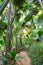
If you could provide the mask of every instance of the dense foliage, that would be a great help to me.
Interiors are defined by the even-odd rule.
[[[12,0],[12,1],[8,3],[8,4],[4,10],[1,14],[0,19],[0,49],[3,53],[4,55],[2,57],[2,61],[0,61],[1,64],[3,60],[4,61],[14,60],[14,61],[19,59],[20,58],[16,58],[16,53],[17,55],[18,51],[21,47],[21,46],[26,49],[28,50],[28,54],[30,57],[33,65],[43,65],[43,10],[41,6],[39,1],[35,0],[30,0],[32,1],[28,0]],[[10,48],[10,47],[8,47],[9,43],[8,45],[9,42],[7,41],[8,39],[9,37],[8,32],[9,32],[8,29],[10,28],[11,39],[9,39],[10,41],[10,45],[11,43],[11,49],[9,49]],[[10,20],[9,19],[9,6],[11,3],[11,15],[12,19]],[[8,50],[7,54],[9,55],[7,57],[6,54],[6,46],[8,48],[9,50]],[[0,8],[1,10],[1,6],[4,0],[0,0],[0,5],[1,3]],[[12,51],[12,47],[13,48],[16,48],[16,50]],[[11,23],[10,25],[9,20]],[[8,35],[8,38],[7,37]],[[9,53],[9,51],[10,50],[10,51]],[[4,62],[3,63],[4,65]]]

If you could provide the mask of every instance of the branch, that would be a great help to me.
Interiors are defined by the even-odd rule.
[[[10,0],[4,0],[1,6],[0,7],[0,16],[1,14],[2,13],[4,9],[7,5]]]

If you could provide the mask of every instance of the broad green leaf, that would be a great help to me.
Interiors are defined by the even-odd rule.
[[[0,44],[3,45],[4,44],[4,40],[2,39],[0,39]]]
[[[15,58],[15,57],[17,53],[16,51],[11,51],[13,52],[10,52],[11,57],[14,58]]]

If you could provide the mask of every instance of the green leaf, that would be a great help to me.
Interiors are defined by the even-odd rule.
[[[0,4],[2,4],[2,1],[0,0]]]
[[[15,58],[15,57],[17,53],[16,51],[11,51],[13,52],[10,52],[11,57],[14,58]]]
[[[0,29],[0,35],[1,37],[3,33]]]
[[[4,44],[4,40],[2,39],[0,39],[0,44],[3,45]]]
[[[9,58],[5,56],[4,56],[1,58],[5,61],[9,61]]]
[[[38,32],[39,38],[42,34],[43,36],[43,31],[39,30]]]
[[[0,0],[0,6],[2,4],[3,0]]]
[[[32,15],[30,14],[25,17],[25,21],[28,21],[32,19]]]
[[[22,8],[24,3],[27,1],[25,0],[12,0],[12,2],[14,5],[20,7],[18,8]]]

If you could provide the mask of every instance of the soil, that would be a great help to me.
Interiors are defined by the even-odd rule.
[[[19,57],[23,58],[21,59],[16,61],[16,65],[31,65],[31,60],[26,51],[22,51],[15,56]]]

